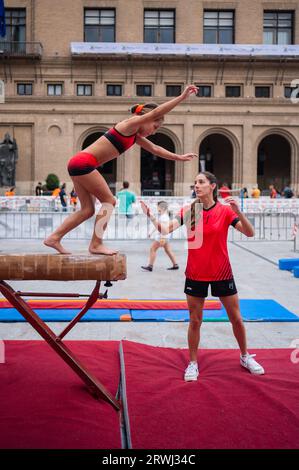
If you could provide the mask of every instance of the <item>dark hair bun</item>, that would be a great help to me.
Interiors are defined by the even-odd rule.
[[[129,111],[133,114],[135,113],[137,108],[137,107],[140,105],[137,104],[133,105],[130,109],[129,107]]]

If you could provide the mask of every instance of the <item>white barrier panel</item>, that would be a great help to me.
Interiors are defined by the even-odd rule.
[[[60,225],[68,214],[64,212],[43,212],[37,213],[31,212],[0,212],[0,239],[43,239],[47,236]],[[232,241],[294,241],[294,225],[299,220],[299,216],[290,212],[277,213],[263,212],[257,213],[247,213],[248,218],[255,228],[255,236],[251,238],[247,238],[239,232],[232,228],[229,231],[229,240]],[[116,211],[112,215],[105,233],[104,238],[110,240],[143,240],[148,239],[149,233],[153,231],[153,226],[149,219],[142,213],[138,213],[132,218],[128,218],[124,215],[120,214]],[[87,240],[91,238],[94,226],[94,217],[85,222],[65,236],[65,239],[80,240]],[[186,239],[186,233],[184,225],[171,234],[171,239]]]
[[[15,196],[11,197],[0,197],[0,211],[4,210],[8,210],[33,212],[54,211],[62,209],[59,197],[45,196]],[[284,198],[271,199],[268,197],[261,197],[258,199],[246,198],[241,201],[239,197],[235,197],[243,207],[244,212],[263,212],[267,210],[275,212],[282,212],[287,211],[299,213],[299,198],[284,199]],[[136,196],[136,202],[133,206],[135,214],[143,212],[139,203],[141,199],[154,210],[158,202],[162,200],[167,202],[171,213],[194,200],[187,197],[165,196]],[[119,202],[117,199],[116,210],[118,207]],[[218,201],[222,202],[221,197]],[[69,204],[69,209],[72,209]]]

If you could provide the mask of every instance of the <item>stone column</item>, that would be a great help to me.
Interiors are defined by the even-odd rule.
[[[140,176],[141,160],[141,146],[135,145],[128,150],[123,154],[117,158],[117,173],[116,190],[118,191],[122,186],[123,181],[128,181],[130,184],[130,189],[138,195],[142,194],[141,193],[141,180]]]
[[[243,159],[243,169],[241,185],[247,187],[249,194],[252,187],[257,184],[257,159],[256,150],[253,144],[253,133],[252,124],[245,121],[243,129],[243,140],[241,150],[241,162]]]
[[[183,163],[183,170],[184,174],[183,183],[181,186],[179,195],[188,196],[190,195],[190,187],[194,182],[194,177],[198,174],[199,168],[199,157],[192,160],[193,161]],[[184,127],[184,134],[183,141],[184,145],[183,149],[183,153],[193,152],[197,154],[199,153],[199,149],[195,148],[194,131],[192,118],[191,116],[186,119]]]
[[[299,195],[299,153],[298,148],[299,136],[299,132],[296,128],[291,134],[295,134],[296,138],[294,143],[290,141],[291,157],[291,187],[295,192],[295,196]]]

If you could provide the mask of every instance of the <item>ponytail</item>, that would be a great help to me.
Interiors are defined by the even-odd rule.
[[[157,104],[152,102],[153,103],[140,104],[136,104],[132,106],[129,110],[132,114],[141,115],[143,115],[157,108],[158,106]]]

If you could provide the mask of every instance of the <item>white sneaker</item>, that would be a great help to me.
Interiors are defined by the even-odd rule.
[[[199,374],[198,365],[196,362],[190,362],[188,366],[185,371],[184,378],[185,381],[196,381],[198,377]]]
[[[252,358],[256,356],[256,354],[248,354],[245,357],[241,355],[240,358],[240,365],[246,368],[253,374],[259,375],[263,375],[265,373],[263,367]]]

